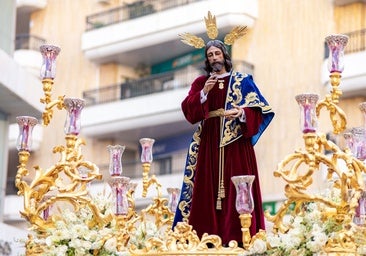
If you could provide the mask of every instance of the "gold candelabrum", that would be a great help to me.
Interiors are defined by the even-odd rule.
[[[358,238],[359,234],[366,234],[362,225],[356,225],[353,221],[356,209],[359,205],[360,196],[364,193],[364,185],[363,174],[366,170],[363,160],[354,156],[349,148],[341,149],[323,134],[317,131],[317,122],[321,109],[325,108],[329,112],[334,134],[340,134],[346,130],[346,118],[344,113],[338,105],[339,98],[342,93],[339,87],[341,80],[341,74],[343,70],[343,50],[348,41],[348,37],[343,35],[330,35],[326,39],[330,52],[328,67],[330,74],[331,91],[322,101],[318,102],[318,95],[309,93],[297,95],[296,99],[301,109],[301,123],[305,148],[288,156],[278,164],[278,169],[273,173],[277,177],[281,177],[286,182],[285,193],[287,199],[274,216],[266,213],[266,218],[274,223],[274,231],[285,233],[290,227],[283,223],[283,217],[288,213],[288,209],[293,208],[293,215],[303,215],[305,204],[311,202],[321,203],[325,206],[324,219],[332,217],[343,227],[331,238],[325,244],[323,252],[329,255],[357,255],[357,248],[366,244]],[[313,183],[313,174],[321,169],[321,165],[326,165],[327,179],[333,187],[340,190],[340,198],[337,202],[322,195],[316,195],[309,192],[309,188]],[[331,157],[325,155],[324,151],[331,152]],[[346,168],[342,167],[341,162],[345,163]]]
[[[243,247],[239,247],[237,241],[230,242],[228,246],[224,248],[218,235],[205,234],[200,238],[188,223],[181,222],[171,229],[176,205],[180,190],[176,188],[169,188],[169,199],[162,197],[162,187],[155,175],[150,175],[153,160],[152,153],[154,139],[140,138],[142,170],[142,197],[146,197],[150,187],[155,186],[156,195],[147,207],[138,212],[135,206],[134,194],[137,185],[123,175],[121,158],[126,146],[119,145],[109,146],[110,160],[108,181],[113,195],[114,212],[102,211],[93,200],[89,192],[90,182],[103,178],[96,165],[84,159],[80,147],[86,143],[78,137],[80,129],[80,114],[84,104],[83,99],[59,97],[53,101],[51,95],[56,65],[55,60],[60,51],[57,46],[45,45],[40,48],[43,58],[41,73],[44,95],[40,100],[46,106],[42,117],[44,125],[48,125],[52,119],[54,107],[67,110],[67,118],[65,124],[65,145],[53,147],[53,152],[61,155],[57,163],[45,170],[36,165],[32,173],[27,167],[31,149],[31,135],[33,127],[38,123],[37,118],[26,116],[17,117],[20,131],[17,143],[19,163],[15,184],[24,200],[24,208],[20,213],[30,224],[31,231],[26,242],[26,255],[40,255],[48,250],[45,242],[36,242],[49,236],[49,230],[57,230],[58,221],[65,218],[60,211],[49,212],[57,206],[62,209],[69,204],[74,212],[87,208],[92,212],[85,224],[89,228],[104,234],[99,240],[99,246],[89,251],[91,255],[99,255],[107,245],[111,239],[115,239],[115,255],[125,252],[129,255],[247,255],[259,253],[253,250],[256,241],[262,241],[268,250],[272,248],[266,243],[266,232],[262,230],[252,237],[249,231],[251,224],[252,212],[255,208],[251,193],[251,185],[255,176],[241,176],[231,177],[237,191],[236,207],[241,221]],[[366,171],[363,160],[353,156],[350,148],[342,150],[323,134],[317,131],[317,121],[323,108],[328,110],[335,134],[341,134],[346,129],[346,117],[338,105],[341,93],[339,86],[343,69],[343,50],[348,40],[345,35],[333,35],[325,38],[331,51],[329,61],[331,93],[318,103],[319,95],[309,93],[295,96],[301,111],[301,124],[305,148],[294,152],[279,163],[274,175],[283,179],[286,183],[284,192],[287,199],[275,215],[265,214],[268,221],[273,222],[274,233],[287,232],[291,227],[284,223],[283,218],[293,208],[292,215],[301,214],[305,204],[309,202],[319,202],[326,206],[325,218],[331,216],[344,227],[326,243],[322,252],[332,255],[357,255],[357,246],[366,244],[364,226],[355,224],[352,220],[361,197],[366,198],[362,174]],[[332,185],[341,191],[340,201],[335,202],[321,196],[312,194],[307,190],[313,182],[313,174],[320,169],[320,165],[325,165],[328,173],[327,178],[332,181]],[[146,239],[140,247],[132,243],[141,227],[147,227],[150,222],[161,233]],[[340,168],[339,161],[345,162],[347,169]],[[333,153],[330,158],[324,154],[325,150]],[[364,103],[360,109],[366,113]],[[104,232],[106,227],[111,232]]]

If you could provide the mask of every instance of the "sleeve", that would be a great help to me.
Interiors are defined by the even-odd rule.
[[[246,123],[241,123],[242,132],[244,137],[249,138],[253,136],[258,133],[260,125],[261,125],[263,118],[262,113],[260,108],[245,107],[244,110],[246,119]]]
[[[208,106],[207,99],[205,102],[201,103],[201,91],[203,88],[204,84],[207,79],[206,76],[199,76],[192,84],[190,90],[187,96],[183,101],[181,104],[181,107],[184,115],[187,120],[188,121],[193,124],[198,122],[204,120],[205,118],[208,114]]]

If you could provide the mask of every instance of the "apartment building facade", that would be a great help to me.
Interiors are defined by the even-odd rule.
[[[14,59],[7,62],[18,62],[29,75],[18,88],[32,90],[18,93],[27,98],[27,106],[19,105],[18,111],[6,120],[4,128],[13,123],[15,114],[41,116],[42,107],[39,102],[43,90],[38,75],[41,62],[38,46],[43,43],[57,45],[62,49],[57,59],[57,70],[52,97],[63,95],[85,99],[86,105],[82,113],[82,129],[80,135],[86,142],[83,152],[85,158],[97,164],[106,181],[108,177],[109,154],[106,146],[119,144],[127,146],[122,159],[125,174],[138,182],[141,178],[140,148],[139,139],[145,137],[154,138],[154,162],[151,172],[157,175],[165,188],[169,186],[180,187],[183,176],[183,168],[188,144],[195,127],[187,122],[181,112],[180,103],[187,94],[192,80],[202,72],[204,57],[202,50],[196,50],[180,42],[178,34],[189,32],[205,38],[204,18],[209,10],[216,16],[220,39],[236,25],[247,25],[248,33],[229,48],[235,69],[252,75],[276,113],[274,120],[255,147],[265,207],[274,212],[279,203],[285,199],[283,181],[273,175],[278,163],[297,148],[304,147],[299,124],[299,110],[294,96],[307,92],[318,93],[322,99],[329,91],[329,73],[326,67],[327,51],[324,40],[327,35],[340,33],[349,35],[350,40],[345,57],[345,70],[342,76],[341,88],[343,92],[339,105],[347,115],[348,127],[359,126],[365,122],[357,105],[365,100],[366,92],[366,42],[366,1],[338,0],[227,0],[160,0],[138,1],[116,0],[35,0],[23,5],[21,0],[14,8],[17,14],[14,27],[9,33],[18,40],[8,40],[9,48],[14,47]],[[8,133],[4,132],[3,159],[3,168],[7,171],[6,202],[4,222],[20,227],[26,227],[18,213],[22,200],[15,195],[14,179],[17,169],[17,152],[15,146],[17,131],[16,125],[11,125]],[[39,166],[44,169],[53,165],[57,158],[52,152],[53,147],[64,143],[63,126],[66,114],[62,111],[55,111],[52,121],[47,127],[38,127],[35,136],[36,143],[31,155],[30,166]],[[323,114],[319,122],[319,130],[326,133],[331,132],[329,117]],[[314,191],[325,185],[323,174],[319,173],[319,179],[314,181]],[[91,185],[96,189],[105,189],[105,182],[96,182]],[[146,199],[136,197],[137,205],[144,205],[152,194]],[[13,77],[20,77],[17,71],[9,74]],[[2,23],[13,17],[3,17]],[[137,188],[136,195],[140,195],[141,188]]]

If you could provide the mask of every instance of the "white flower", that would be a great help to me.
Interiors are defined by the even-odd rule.
[[[283,217],[283,221],[282,221],[285,226],[289,226],[293,223],[294,217],[291,215],[288,214]]]
[[[272,248],[277,247],[279,247],[281,244],[281,239],[279,235],[276,235],[272,233],[268,234],[267,235],[267,241]]]
[[[78,239],[73,239],[69,242],[69,246],[73,248],[78,248],[82,247],[82,240]]]
[[[260,253],[258,254],[264,253],[267,249],[267,247],[266,242],[260,239],[256,239],[253,243],[252,247],[250,248],[250,252],[255,254],[258,253],[256,254]]]
[[[303,217],[299,216],[296,216],[293,221],[293,224],[292,225],[296,227],[301,226],[303,221]]]
[[[138,249],[141,249],[145,247],[145,243],[149,238],[153,237],[157,237],[160,235],[158,229],[154,223],[150,221],[146,221],[139,224],[136,229],[131,235],[129,242],[129,244],[135,245]]]
[[[325,221],[323,219],[322,212],[326,212],[330,210],[325,204],[318,202],[309,202],[302,205],[300,210],[294,214],[284,217],[282,223],[284,226],[289,228],[286,233],[279,233],[271,235],[267,235],[267,241],[272,248],[271,253],[278,255],[320,255],[324,246],[327,242],[337,231],[339,227],[337,223],[330,217]],[[329,200],[336,202],[340,200],[340,190],[335,188],[332,190],[328,189],[323,195],[327,196]]]
[[[105,249],[112,252],[116,252],[117,242],[116,238],[114,237],[109,239],[105,242],[104,247]]]
[[[362,245],[364,246],[359,246],[357,249],[357,253],[359,253],[361,255],[366,255],[366,245]]]
[[[87,227],[84,223],[79,223],[74,225],[73,225],[70,230],[70,232],[73,236],[73,238],[77,238],[78,237],[82,238],[82,237],[86,236],[86,235],[89,231],[88,225]]]
[[[67,208],[63,209],[55,222],[55,226],[46,230],[47,234],[46,239],[39,239],[35,233],[34,243],[40,245],[44,248],[44,255],[51,256],[69,255],[76,256],[109,255],[113,256],[117,255],[117,242],[115,238],[109,239],[104,243],[105,237],[115,231],[115,222],[105,223],[105,226],[101,227],[98,225],[91,227],[89,225],[94,213],[89,207],[81,207],[76,213]],[[96,205],[103,209],[97,208],[101,212],[106,212],[113,213],[112,204],[107,199],[97,198],[98,203]]]
[[[63,213],[64,219],[68,221],[69,222],[75,222],[79,219],[78,218],[75,213],[71,211],[67,208],[66,208]]]
[[[46,239],[46,244],[49,246],[55,243],[59,242],[63,240],[68,240],[70,238],[70,234],[66,228],[66,230],[58,229],[59,230],[54,230]]]
[[[53,252],[52,256],[53,255],[57,256],[62,255],[66,255],[66,254],[68,247],[65,245],[60,245],[62,246],[58,246],[51,249],[50,252]]]

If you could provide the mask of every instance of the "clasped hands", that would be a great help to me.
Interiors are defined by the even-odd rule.
[[[224,112],[224,117],[230,120],[237,118],[239,118],[243,115],[243,111],[244,111],[242,107],[235,105],[234,105],[232,109],[226,110]]]

